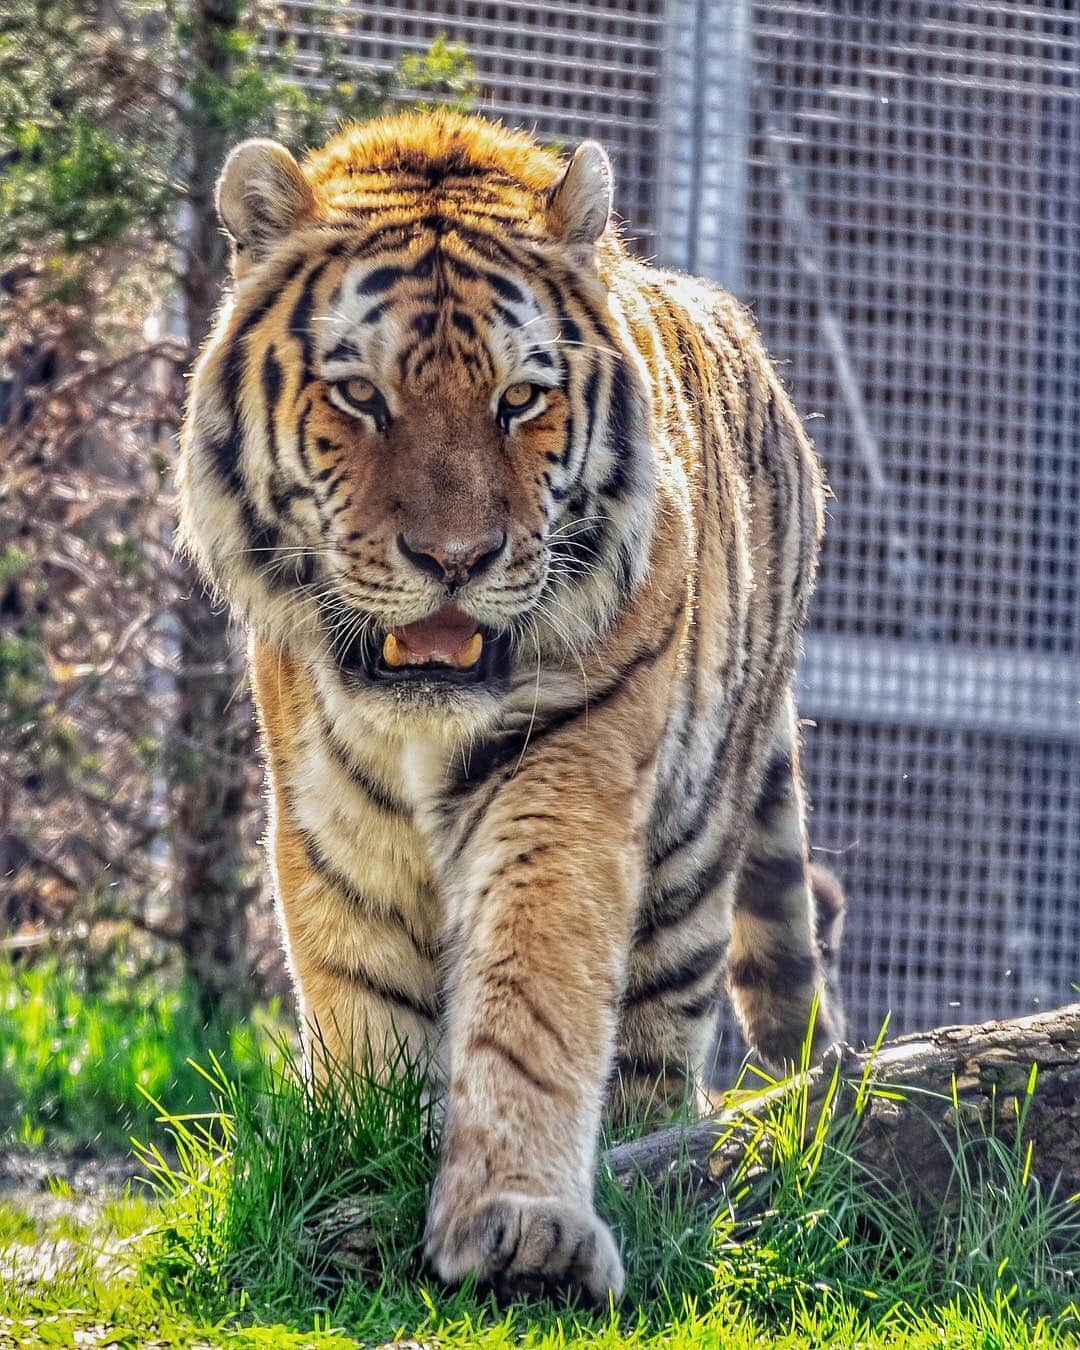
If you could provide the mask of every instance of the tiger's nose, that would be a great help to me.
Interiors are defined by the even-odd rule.
[[[502,553],[507,543],[506,530],[489,532],[481,537],[461,542],[437,543],[420,536],[408,537],[404,534],[398,534],[397,544],[405,558],[419,570],[433,576],[453,590],[476,578],[489,569]]]

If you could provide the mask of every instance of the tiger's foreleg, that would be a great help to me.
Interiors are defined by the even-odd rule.
[[[434,1054],[439,1022],[438,915],[422,840],[407,812],[333,736],[317,706],[310,681],[292,654],[251,643],[251,671],[270,783],[269,831],[276,895],[298,1004],[307,1063],[315,1077],[325,1077],[333,1065],[354,1065],[380,1076],[408,1061],[422,1069]]]
[[[834,877],[809,865],[804,799],[798,761],[798,727],[792,698],[786,700],[766,763],[764,779],[752,812],[751,828],[735,894],[728,967],[728,985],[735,1010],[749,1044],[774,1068],[798,1063],[807,1032],[814,999],[818,999],[812,1050],[815,1058],[843,1035],[842,1004],[830,978],[837,953],[843,914],[843,895]]]
[[[279,821],[275,828],[279,898],[300,1017],[306,1064],[316,1079],[325,1079],[334,1069],[355,1066],[362,1075],[380,1079],[408,1068],[424,1073],[433,1058],[438,1038],[438,971],[434,952],[423,953],[397,917],[361,909],[354,899],[302,864],[297,875],[282,858],[294,855],[292,829]]]
[[[641,840],[635,769],[622,741],[606,747],[600,735],[557,761],[549,749],[530,754],[530,764],[498,789],[469,845],[452,904],[451,924],[457,935],[448,991],[449,1085],[441,1161],[429,1213],[426,1250],[440,1276],[455,1281],[472,1273],[502,1292],[571,1285],[602,1301],[622,1288],[622,1266],[614,1241],[592,1206],[597,1141],[641,873]]]

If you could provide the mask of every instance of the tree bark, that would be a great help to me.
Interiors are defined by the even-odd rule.
[[[251,998],[247,924],[249,908],[260,887],[252,878],[251,821],[257,798],[259,772],[250,704],[243,692],[243,660],[231,635],[227,615],[213,605],[197,575],[181,560],[174,612],[177,646],[177,726],[170,785],[175,913],[178,917],[178,942],[198,986],[205,1015],[246,1013]],[[214,185],[231,138],[220,116],[196,78],[185,114],[189,159],[185,186],[187,245],[182,297],[191,360],[205,336],[226,273],[226,244],[215,211]],[[227,84],[232,63],[230,38],[239,8],[230,0],[195,0],[189,10],[196,75]]]
[[[1011,1020],[941,1028],[888,1041],[876,1053],[837,1046],[809,1074],[693,1124],[665,1129],[607,1151],[604,1161],[624,1187],[641,1175],[658,1191],[675,1184],[696,1189],[700,1204],[718,1203],[745,1160],[747,1145],[771,1110],[804,1087],[808,1095],[807,1126],[811,1131],[828,1098],[835,1073],[840,1072],[834,1108],[838,1116],[854,1116],[854,1146],[862,1163],[886,1185],[903,1182],[911,1194],[939,1202],[947,1192],[954,1169],[949,1144],[961,1136],[976,1139],[992,1129],[995,1136],[1015,1144],[1019,1123],[1023,1142],[1032,1141],[1031,1173],[1064,1198],[1080,1191],[1080,1002],[1057,1010]],[[896,1091],[887,1096],[871,1092],[859,1112],[859,1086],[866,1074],[874,1088]],[[1033,1065],[1035,1069],[1034,1092],[1026,1097]],[[758,1176],[768,1171],[766,1156],[756,1168]]]

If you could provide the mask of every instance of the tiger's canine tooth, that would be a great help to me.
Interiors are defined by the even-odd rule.
[[[461,669],[468,669],[475,665],[479,659],[483,648],[483,635],[477,632],[456,650],[454,657],[454,664]]]
[[[406,658],[406,649],[392,633],[386,633],[382,650],[383,661],[390,667],[397,668],[405,664]]]

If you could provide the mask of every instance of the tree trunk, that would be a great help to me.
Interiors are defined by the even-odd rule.
[[[250,835],[259,773],[249,701],[238,693],[243,677],[243,661],[228,633],[226,614],[212,608],[198,580],[188,575],[174,607],[180,642],[172,801],[174,887],[180,923],[178,938],[188,969],[197,982],[204,1015],[242,1016],[250,1005],[250,959],[247,936],[248,911],[259,890]]]
[[[250,704],[242,692],[243,662],[230,635],[227,615],[213,607],[201,583],[185,563],[177,563],[180,574],[174,613],[177,645],[177,737],[170,781],[175,910],[179,919],[179,941],[190,971],[198,981],[205,1013],[243,1014],[251,1002],[247,926],[248,910],[260,887],[251,881],[251,823],[259,779]],[[225,274],[226,248],[214,207],[214,185],[228,146],[226,133],[199,75],[227,84],[232,61],[228,39],[237,7],[228,0],[196,0],[191,7],[192,51],[196,66],[187,119],[190,158],[187,183],[186,256],[181,297],[192,359],[206,333]]]
[[[954,1169],[948,1143],[966,1126],[965,1137],[976,1137],[992,1128],[996,1137],[1015,1142],[1019,1109],[1023,1141],[1032,1141],[1032,1171],[1046,1186],[1055,1185],[1063,1198],[1080,1191],[1080,1002],[1057,1010],[1005,1021],[940,1028],[886,1042],[876,1054],[838,1047],[802,1079],[774,1088],[734,1108],[692,1124],[662,1130],[606,1152],[605,1163],[625,1186],[640,1174],[659,1190],[675,1182],[696,1187],[702,1204],[717,1203],[745,1157],[747,1143],[769,1111],[805,1087],[808,1093],[807,1128],[811,1130],[826,1101],[836,1069],[840,1079],[835,1108],[838,1115],[858,1115],[853,1144],[861,1161],[887,1185],[902,1179],[911,1193],[940,1201]],[[869,1095],[859,1116],[859,1085],[867,1071],[875,1087],[896,1089],[900,1096]],[[1034,1093],[1025,1097],[1034,1065]],[[757,1171],[767,1170],[767,1157]]]

